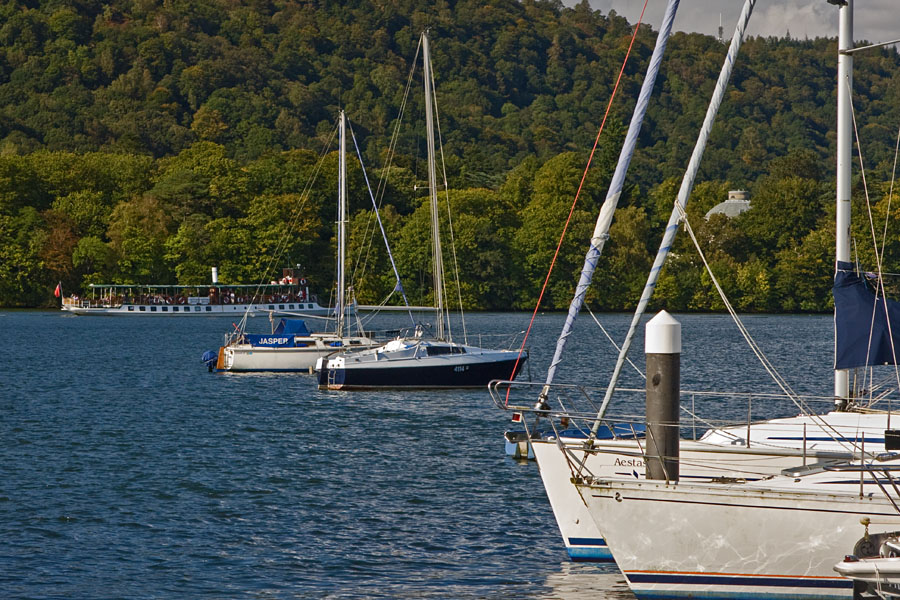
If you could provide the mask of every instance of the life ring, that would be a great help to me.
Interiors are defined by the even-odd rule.
[[[308,283],[306,278],[301,278],[299,282],[301,286],[306,286],[307,284]]]

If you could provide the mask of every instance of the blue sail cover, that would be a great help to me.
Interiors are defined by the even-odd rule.
[[[308,336],[310,332],[308,330],[303,320],[299,319],[290,319],[282,318],[273,333],[277,335],[289,335]]]
[[[835,306],[835,369],[846,369],[874,365],[895,364],[894,349],[900,352],[900,302],[876,297],[855,271],[851,263],[838,261],[833,290]]]
[[[282,318],[272,334],[245,334],[244,337],[247,343],[253,346],[260,347],[292,347],[295,345],[294,340],[294,336],[308,336],[309,332],[305,325],[305,321],[298,319],[288,319]]]

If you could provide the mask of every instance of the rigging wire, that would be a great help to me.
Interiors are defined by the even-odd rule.
[[[434,88],[434,75],[432,66],[432,96],[435,100],[434,105],[434,117],[440,156],[441,160],[441,167],[448,222],[448,231],[450,239],[451,254],[453,259],[455,281],[464,343],[468,344],[467,330],[461,293],[461,287],[459,269],[456,250],[455,249],[455,240],[451,209],[449,189],[447,178],[439,115],[436,99],[436,91]],[[449,331],[450,323],[449,314],[447,319]]]
[[[349,126],[350,132],[361,168],[374,209],[374,215],[383,237],[386,247],[389,259],[396,278],[396,284],[388,298],[398,289],[401,293],[405,306],[409,309],[409,305],[405,291],[402,286],[401,279],[392,254],[385,230],[380,217],[374,196],[372,192],[365,166],[362,160],[362,156],[351,125]],[[410,318],[412,319],[411,309],[408,310]],[[356,281],[354,276],[351,281]],[[374,237],[374,226],[373,233],[372,237]],[[348,119],[348,125],[350,124]]]
[[[614,347],[617,353],[621,351],[619,346],[610,335],[587,305],[584,306],[596,324]],[[626,357],[626,361],[630,364],[642,379],[646,380],[646,376],[640,369],[631,359]]]
[[[833,440],[843,447],[848,448],[842,436],[834,426],[830,424],[813,411],[802,397],[796,394],[785,379],[767,357],[761,348],[753,338],[728,299],[709,263],[690,224],[684,207],[675,202],[681,220],[693,244],[723,303],[751,350],[757,357],[763,367],[783,393],[793,402],[802,413],[808,416],[820,426],[824,431],[828,431]]]
[[[884,244],[879,248],[866,176],[854,105],[853,105],[851,93],[850,109],[863,187],[865,198],[870,231],[872,235],[878,277],[877,282],[877,290],[880,294],[885,316],[891,348],[892,357],[898,388],[900,388],[900,369],[897,364],[897,354],[894,341],[890,317],[888,309],[888,302],[881,273],[883,261]],[[873,305],[873,309],[870,324],[869,336],[866,359],[866,364],[869,363],[876,312],[878,308],[878,296],[876,292],[876,301]],[[883,239],[886,238],[887,227],[890,219],[889,209],[885,216]],[[896,167],[896,151],[894,169]],[[892,177],[891,191],[893,187],[893,179]],[[846,86],[850,86],[849,80]]]
[[[288,241],[293,238],[291,233],[296,226],[302,212],[309,200],[312,187],[319,175],[330,147],[337,133],[337,123],[329,137],[325,139],[312,175],[308,178],[300,194],[301,201],[299,206],[293,209],[283,236],[276,243],[275,251],[270,255],[252,298],[260,297],[262,288],[266,281],[272,279],[268,275],[274,267],[275,263],[280,260],[287,247]],[[247,320],[250,314],[249,304],[237,326],[238,336],[244,332]]]
[[[385,164],[375,192],[376,217],[377,219],[377,211],[381,209],[388,185],[389,178],[399,139],[400,128],[403,121],[403,116],[406,110],[411,92],[413,79],[418,58],[422,44],[421,37],[407,77],[407,81],[397,117],[386,153]],[[368,240],[364,250],[361,246],[354,270],[354,275],[358,270],[366,268],[364,263],[363,268],[359,266],[364,253],[367,261],[373,243],[375,228],[372,224],[372,216],[370,215],[367,221],[364,235]],[[415,326],[415,320],[410,311],[409,315],[413,326]],[[385,299],[380,305],[384,306],[387,300]],[[405,292],[402,288],[404,299],[406,299]],[[395,288],[388,297],[392,296]],[[368,230],[371,225],[371,232]]]
[[[547,288],[564,240],[567,234],[574,212],[599,143],[600,137],[603,131],[630,55],[644,16],[648,1],[645,0],[639,19],[635,25],[629,45],[610,97],[607,106],[580,182],[571,206],[558,243],[555,250],[532,315],[512,370],[511,380],[517,371],[538,311]],[[508,406],[509,392],[507,388],[506,397],[506,403]]]

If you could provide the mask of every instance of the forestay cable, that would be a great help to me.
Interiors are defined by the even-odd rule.
[[[643,9],[633,32],[631,40],[617,78],[593,146],[569,212],[543,284],[512,371],[513,375],[517,372],[524,350],[559,254],[586,178],[601,135],[608,117],[638,32],[647,6],[647,0],[645,0]],[[649,64],[658,66],[665,43],[671,30],[671,23],[674,19],[674,14],[680,0],[669,0],[666,17],[672,14],[671,20],[665,20],[657,39],[657,46]],[[557,355],[561,355],[562,350],[565,346],[568,335],[565,328],[558,341],[554,360],[551,364],[546,381],[548,386],[552,381],[559,359]],[[651,78],[650,68],[648,68],[648,73],[641,91],[641,98],[645,95],[644,90],[649,85],[652,91],[652,83],[647,82],[651,79],[655,82],[655,72]],[[578,299],[578,306],[575,310],[576,316],[583,298],[579,299],[576,291],[576,298],[572,301],[574,305]],[[545,390],[541,392],[540,404],[546,396],[546,385]],[[640,105],[640,99],[635,110],[636,116]],[[507,390],[506,399],[507,405],[509,400],[509,390]],[[596,264],[594,260],[591,264],[591,272]],[[592,256],[592,250],[589,250],[588,259]],[[662,48],[657,56],[660,45],[662,39]],[[611,184],[610,194],[613,194],[613,188]],[[616,200],[618,200],[618,193],[614,193]],[[631,127],[627,135],[631,137]],[[649,99],[649,91],[646,92],[647,99]],[[623,164],[620,156],[619,166]],[[662,35],[665,28],[667,35]],[[632,125],[636,124],[633,116]],[[634,135],[636,144],[637,131]],[[616,175],[620,172],[618,165]],[[624,181],[624,171],[621,176]],[[588,276],[588,286],[590,281],[590,276]],[[573,310],[570,305],[570,315]],[[589,261],[586,259],[586,268]],[[668,22],[668,28],[664,27]],[[626,152],[624,146],[622,152]]]
[[[538,404],[545,401],[568,340],[583,303],[605,243],[609,238],[609,231],[616,208],[624,186],[625,177],[637,144],[637,140],[671,31],[680,0],[669,0],[654,50],[649,63],[646,76],[639,95],[613,177],[605,200],[599,212],[574,297],[571,302],[564,328],[558,339],[554,355],[547,373],[546,384],[541,393]]]

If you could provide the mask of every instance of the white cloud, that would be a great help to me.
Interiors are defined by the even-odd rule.
[[[838,17],[837,7],[824,0],[758,0],[748,30],[749,35],[784,37],[789,33],[792,38],[837,37]],[[730,38],[743,4],[742,0],[681,0],[675,24],[676,30],[716,35],[719,26],[720,14],[725,38]],[[854,4],[854,39],[875,42],[891,41],[900,38],[900,13],[897,0],[856,0]],[[640,0],[589,0],[593,9],[607,13],[612,9],[633,23],[639,16],[644,3]],[[658,30],[666,4],[666,0],[649,0],[644,20]],[[576,4],[578,0],[563,0],[568,7]]]

